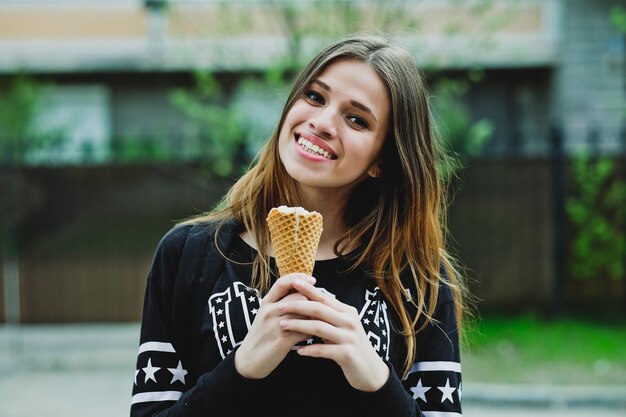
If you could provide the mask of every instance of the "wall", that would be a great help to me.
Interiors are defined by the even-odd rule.
[[[177,71],[200,67],[225,70],[263,69],[286,57],[294,37],[294,29],[308,35],[298,49],[303,58],[321,46],[319,38],[338,37],[348,32],[376,29],[399,33],[415,51],[420,61],[428,66],[457,67],[514,65],[519,67],[545,65],[553,62],[556,56],[556,33],[552,28],[559,12],[559,0],[503,0],[486,2],[449,0],[422,0],[418,2],[338,1],[334,2],[202,1],[171,1],[166,8],[148,8],[139,0],[124,0],[113,2],[86,0],[80,2],[32,0],[27,2],[0,2],[0,67],[0,72],[30,71],[34,72]]]
[[[596,145],[599,149],[614,152],[619,150],[619,138],[622,132],[626,115],[626,57],[624,35],[619,33],[610,23],[609,11],[614,4],[624,6],[624,2],[615,0],[562,0],[561,32],[558,63],[555,70],[553,117],[564,125],[569,149],[573,151],[585,148],[587,135],[591,129],[599,129]]]

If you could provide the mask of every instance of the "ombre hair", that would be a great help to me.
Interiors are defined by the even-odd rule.
[[[337,256],[347,256],[344,249],[358,246],[362,249],[351,259],[353,268],[361,267],[370,274],[399,317],[407,349],[403,372],[405,376],[412,366],[416,353],[415,334],[432,322],[440,287],[448,286],[453,293],[459,333],[465,308],[466,289],[452,259],[446,250],[446,210],[445,187],[438,169],[447,157],[432,125],[428,101],[428,93],[423,76],[409,53],[404,49],[393,45],[384,37],[359,34],[343,39],[327,47],[311,60],[295,80],[276,128],[247,172],[235,183],[215,210],[190,221],[234,221],[251,233],[257,245],[257,255],[253,265],[253,285],[263,293],[269,290],[272,280],[268,253],[270,241],[265,217],[271,208],[282,205],[303,206],[296,182],[287,173],[280,160],[278,149],[278,137],[287,114],[317,76],[330,64],[340,59],[351,59],[371,65],[387,88],[390,101],[390,124],[382,149],[382,176],[365,180],[353,190],[344,211],[344,221],[347,231],[336,243],[334,249]]]

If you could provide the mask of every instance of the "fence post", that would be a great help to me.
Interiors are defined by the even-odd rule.
[[[596,158],[596,157],[600,156],[601,151],[601,147],[599,142],[600,140],[600,135],[597,127],[592,126],[589,131],[587,136],[586,143],[586,147],[592,159]]]
[[[17,164],[12,142],[8,140],[9,146],[0,147],[0,172],[2,176],[2,182],[1,186],[3,197],[0,201],[0,246],[0,260],[3,278],[4,306],[4,319],[9,338],[9,353],[14,358],[13,364],[20,366],[23,362],[23,341],[21,331],[20,281],[18,255],[18,242],[14,224],[16,205],[16,198]]]
[[[626,182],[626,122],[623,122],[620,132],[620,148],[617,156],[618,164],[618,177],[621,182]],[[626,312],[626,274],[622,278],[622,303],[623,311]],[[626,227],[626,209],[622,208],[622,215],[621,224]],[[626,271],[626,259],[622,259],[622,271]],[[626,196],[622,196],[621,200],[623,206],[626,205]]]
[[[551,126],[549,139],[550,143],[551,181],[552,232],[551,236],[552,240],[552,295],[551,299],[552,303],[552,313],[557,316],[564,314],[564,253],[563,226],[565,218],[564,202],[565,196],[565,162],[564,153],[563,136],[561,128],[556,123]]]

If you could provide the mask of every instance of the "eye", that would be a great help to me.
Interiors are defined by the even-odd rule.
[[[357,115],[349,115],[345,118],[352,124],[360,128],[362,128],[367,129],[369,126],[368,122],[362,117]]]
[[[313,90],[308,90],[304,92],[304,96],[306,100],[313,103],[322,105],[325,104],[325,100],[323,96],[317,92]]]

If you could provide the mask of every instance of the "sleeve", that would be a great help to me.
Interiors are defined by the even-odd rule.
[[[406,378],[402,382],[405,389],[412,397],[424,417],[434,416],[443,417],[458,417],[462,416],[461,401],[462,395],[460,353],[458,332],[454,303],[450,289],[446,286],[442,285],[438,304],[435,312],[434,319],[417,337],[417,349],[416,359]]]
[[[451,292],[447,286],[442,285],[433,321],[416,336],[417,351],[415,361],[406,378],[401,380],[391,364],[387,362],[390,372],[390,377],[380,390],[373,393],[362,393],[362,401],[370,415],[381,416],[448,417],[461,417],[461,373],[458,335],[454,304]]]
[[[187,340],[176,339],[173,333],[174,320],[172,313],[174,303],[192,302],[189,300],[174,300],[174,287],[184,246],[189,232],[189,226],[174,229],[164,236],[157,248],[147,280],[140,337],[140,343],[134,379],[130,417],[165,416],[200,416],[207,417],[227,415],[227,404],[232,404],[236,395],[242,390],[253,389],[256,381],[248,380],[239,375],[234,366],[234,351],[209,372],[200,375],[193,367],[196,362],[184,354],[188,349],[182,344],[194,342],[191,337]]]

